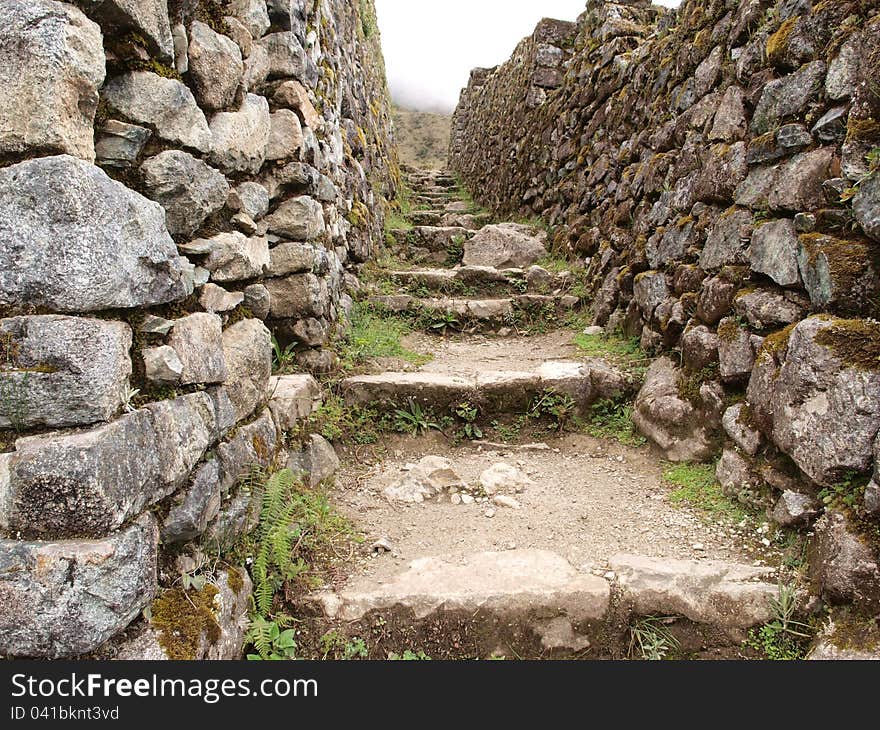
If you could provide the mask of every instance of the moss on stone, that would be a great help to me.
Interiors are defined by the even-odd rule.
[[[871,117],[863,118],[859,118],[851,114],[848,120],[847,129],[847,137],[848,141],[872,141],[880,139],[880,122]]]
[[[151,623],[159,632],[159,642],[168,657],[173,660],[194,660],[205,637],[212,645],[220,639],[221,630],[215,614],[214,600],[219,592],[217,587],[209,584],[199,591],[173,588],[164,591],[153,603]]]
[[[738,339],[743,331],[735,319],[731,318],[727,318],[718,325],[717,333],[721,341],[725,343],[732,343]]]
[[[766,336],[762,344],[759,355],[769,355],[775,359],[786,352],[791,335],[798,323],[794,323],[779,331]]]
[[[795,27],[798,21],[798,15],[785,20],[775,33],[768,38],[766,49],[767,57],[771,62],[775,64],[779,63],[787,50],[791,34]]]
[[[236,597],[239,595],[244,587],[244,582],[241,571],[235,567],[230,567],[227,572],[227,585]]]
[[[823,329],[816,335],[816,343],[828,348],[843,362],[847,365],[862,370],[880,370],[880,323],[872,320],[855,319],[849,320],[835,319],[830,326]]]

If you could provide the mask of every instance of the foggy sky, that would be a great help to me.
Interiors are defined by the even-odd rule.
[[[438,0],[376,0],[378,17],[391,92],[396,102],[419,110],[451,112],[457,103],[460,91],[467,83],[470,71],[474,67],[491,67],[504,62],[522,38],[529,36],[543,16],[572,21],[585,9],[586,0]],[[674,7],[680,4],[680,0],[654,0],[658,4]]]

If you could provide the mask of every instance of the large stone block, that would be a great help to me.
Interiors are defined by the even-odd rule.
[[[257,174],[264,163],[268,146],[271,126],[268,102],[264,97],[248,93],[239,110],[234,112],[220,112],[211,119],[210,130],[213,145],[210,157],[211,162],[226,173],[244,173]]]
[[[37,427],[60,427],[81,426],[108,420],[117,413],[125,401],[132,366],[129,355],[133,335],[128,325],[121,322],[47,315],[19,317],[0,320],[0,428],[27,429]]]
[[[105,62],[101,30],[79,10],[71,5],[51,0],[0,0],[0,155],[15,155],[25,153],[67,153],[92,162],[95,157],[92,126],[98,103],[98,90],[105,78]]]
[[[172,400],[153,403],[112,423],[87,431],[22,438],[15,443],[15,451],[0,455],[0,528],[37,536],[100,535],[119,527],[146,507],[172,493],[183,484],[194,466],[217,437],[217,419],[214,402],[207,393],[197,393]]]
[[[170,233],[176,236],[191,236],[198,230],[208,216],[224,206],[229,193],[229,185],[221,173],[186,152],[175,150],[169,150],[147,159],[141,167],[145,192],[149,198],[161,204],[166,212],[166,224]]]
[[[196,20],[189,28],[188,68],[196,94],[202,108],[210,110],[219,110],[232,105],[244,71],[241,51],[232,39],[213,30],[207,25]]]
[[[312,273],[308,273],[279,278],[266,280],[265,285],[270,292],[271,316],[275,318],[287,318],[300,319],[310,317],[322,317],[329,303],[329,297],[326,282]]]
[[[0,539],[0,639],[0,653],[11,656],[50,658],[70,657],[90,652],[125,627],[152,601],[157,589],[157,553],[158,533],[153,516],[145,515],[125,530],[97,540],[73,540],[61,542],[25,542]]]
[[[285,236],[297,241],[311,241],[325,234],[326,226],[322,207],[319,202],[309,196],[298,196],[285,201],[266,219],[270,231],[281,236]]]
[[[229,327],[223,334],[222,342],[228,373],[225,389],[232,404],[237,420],[242,420],[248,417],[256,410],[257,406],[268,398],[268,387],[272,364],[272,352],[271,333],[260,320],[248,319]]]
[[[212,146],[212,135],[204,115],[190,90],[182,82],[145,71],[136,71],[111,79],[103,88],[102,97],[108,104],[133,121],[153,126],[158,137],[166,141],[194,149],[203,153],[209,152]]]
[[[748,387],[748,399],[757,422],[779,448],[790,456],[801,470],[814,482],[827,486],[836,484],[852,472],[868,472],[873,462],[873,442],[880,426],[880,363],[877,359],[880,345],[880,326],[868,320],[844,320],[816,317],[801,321],[792,331],[767,338],[758,358]]]
[[[194,313],[175,321],[168,340],[169,345],[173,348],[182,365],[182,372],[178,382],[183,385],[222,383],[226,380],[227,372],[222,343],[222,322],[220,317],[215,314],[205,313]]]
[[[109,178],[101,169],[69,156],[56,156],[28,161],[0,170],[0,299],[0,303],[14,307],[43,307],[63,312],[86,312],[160,304],[184,298],[193,292],[192,267],[178,252],[165,226],[165,213],[162,207]]]
[[[147,49],[157,56],[160,60],[169,61],[173,59],[174,51],[167,0],[78,0],[78,4],[83,8],[86,13],[100,24],[106,35],[111,36],[116,34],[112,31],[133,31],[146,42]]]

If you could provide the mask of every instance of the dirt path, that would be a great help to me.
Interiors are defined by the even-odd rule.
[[[714,520],[686,506],[671,503],[667,497],[674,488],[662,481],[662,466],[647,447],[635,448],[572,433],[560,439],[547,440],[545,449],[512,446],[505,449],[469,444],[453,448],[443,436],[431,435],[417,439],[391,436],[383,445],[388,456],[377,455],[360,463],[352,451],[343,456],[344,465],[331,499],[364,532],[367,549],[379,539],[388,539],[394,551],[363,560],[363,571],[378,580],[386,580],[416,558],[437,555],[465,555],[480,551],[534,548],[550,550],[563,556],[574,566],[588,570],[599,569],[616,553],[625,552],[659,557],[721,560],[759,565],[774,561],[774,552],[766,550],[753,526],[743,529],[724,520]],[[381,491],[403,475],[407,467],[428,454],[447,457],[467,484],[475,484],[483,470],[501,461],[520,468],[535,482],[516,497],[522,509],[494,508],[487,504],[453,505],[447,497],[415,505],[390,503]],[[486,517],[487,508],[494,510],[494,517]]]

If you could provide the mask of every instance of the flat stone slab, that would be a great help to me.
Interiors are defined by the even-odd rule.
[[[578,406],[585,407],[599,398],[607,398],[626,389],[628,384],[623,376],[605,365],[599,367],[589,363],[567,362],[545,362],[535,371],[484,371],[474,375],[462,376],[424,372],[390,372],[352,377],[342,381],[342,391],[347,405],[365,405],[371,403],[404,404],[410,399],[442,409],[466,400],[480,404],[484,412],[503,412],[513,409],[520,409],[538,395],[548,390],[570,395]]]
[[[460,317],[485,323],[499,323],[511,318],[516,310],[533,309],[552,307],[558,311],[572,310],[579,302],[578,297],[529,294],[503,298],[420,298],[403,294],[379,295],[370,297],[370,302],[387,308],[394,312],[399,313],[412,309],[419,309],[430,312],[441,313],[451,313]]]
[[[358,621],[375,612],[408,611],[419,621],[449,612],[493,614],[505,619],[505,623],[523,623],[536,632],[547,649],[565,648],[579,650],[589,647],[590,641],[585,632],[590,624],[603,621],[610,608],[611,589],[608,582],[593,575],[580,573],[560,556],[544,550],[515,550],[503,552],[489,552],[474,554],[459,560],[440,557],[428,557],[413,561],[406,570],[384,585],[358,580],[341,591],[320,593],[314,598],[327,617],[334,620]]]
[[[770,600],[778,595],[778,585],[766,581],[773,573],[772,569],[712,561],[693,561],[646,557],[622,554],[613,557],[609,563],[611,570],[616,574],[623,599],[632,605],[633,613],[638,616],[663,615],[683,616],[695,622],[729,630],[748,629],[766,622],[772,618]]]

